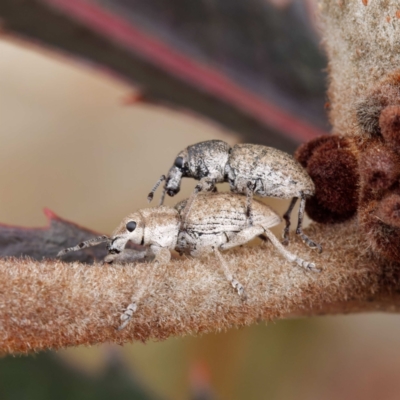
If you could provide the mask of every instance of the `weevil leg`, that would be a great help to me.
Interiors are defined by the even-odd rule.
[[[116,329],[119,331],[125,328],[129,323],[133,315],[138,309],[138,304],[143,297],[146,291],[151,285],[154,278],[154,274],[150,273],[145,275],[145,280],[136,292],[131,298],[131,303],[127,307],[120,317],[122,324]]]
[[[283,217],[286,223],[283,233],[283,240],[282,244],[286,246],[289,244],[289,231],[291,223],[291,214],[296,203],[298,199],[297,197],[293,197],[291,201],[289,206]]]
[[[206,178],[202,178],[196,186],[192,194],[189,198],[184,209],[182,210],[181,215],[181,221],[180,230],[184,230],[185,226],[185,223],[188,216],[195,200],[199,192],[204,190],[207,191],[212,191],[215,186],[215,180],[208,177],[204,177]]]
[[[239,246],[246,243],[260,235],[264,233],[264,228],[258,225],[248,227],[239,232],[235,234],[230,236],[229,241],[225,243],[220,246],[221,250],[224,250]]]
[[[159,206],[163,205],[165,199],[166,193],[166,189],[164,188],[160,199]]]
[[[151,202],[153,199],[155,191],[156,191],[162,182],[166,180],[166,179],[165,175],[162,175],[156,183],[152,189],[150,193],[149,193],[147,198],[148,202]],[[161,204],[162,206],[165,195],[165,189],[164,191],[164,197],[163,195],[162,200]]]
[[[122,323],[117,330],[122,330],[127,326],[133,315],[138,309],[138,304],[143,297],[146,291],[151,285],[153,281],[155,275],[155,271],[152,273],[149,272],[146,276],[144,281],[135,294],[132,296],[131,301],[127,308],[120,318]],[[166,272],[165,266],[170,260],[171,254],[169,249],[154,245],[151,245],[147,255],[152,254],[155,256],[155,262],[164,268],[161,272],[164,273]]]
[[[154,254],[149,252],[148,249],[142,251],[131,249],[125,249],[119,253],[112,254],[108,254],[104,259],[103,264],[119,264],[136,263],[148,261],[152,261],[154,258]]]
[[[316,267],[314,263],[306,261],[285,249],[278,239],[276,237],[270,230],[265,228],[264,233],[272,243],[277,249],[287,260],[291,262],[295,262],[300,266],[304,267],[305,269],[317,272],[321,271]]]
[[[246,299],[247,297],[245,290],[242,284],[238,281],[235,278],[232,274],[228,265],[228,264],[220,252],[217,248],[213,248],[215,254],[219,260],[225,275],[225,276],[232,286],[243,299]]]
[[[64,255],[69,252],[76,251],[86,248],[98,245],[98,244],[106,242],[110,242],[110,238],[108,236],[102,235],[103,236],[96,237],[80,243],[78,245],[61,250],[57,255],[57,257],[60,257]]]
[[[160,265],[165,265],[169,263],[171,259],[171,253],[169,249],[164,247],[154,246],[154,245],[150,247],[151,252],[155,255],[155,262],[159,264]]]
[[[253,219],[252,206],[253,194],[255,185],[253,185],[251,181],[248,181],[246,187],[246,213],[248,220],[248,225],[251,226],[253,225]]]
[[[301,198],[298,216],[298,223],[296,231],[296,234],[300,235],[301,239],[311,248],[317,248],[319,253],[323,252],[322,251],[322,248],[320,244],[316,243],[310,239],[307,235],[304,234],[302,228],[302,224],[304,216],[305,207],[306,199],[305,195],[301,192]]]

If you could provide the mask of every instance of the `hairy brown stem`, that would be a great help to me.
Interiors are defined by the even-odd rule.
[[[234,275],[245,287],[248,299],[244,302],[228,284],[217,259],[211,256],[205,260],[186,258],[171,261],[167,269],[150,264],[118,266],[87,266],[82,264],[47,261],[41,262],[17,259],[0,259],[0,351],[9,353],[105,342],[123,343],[133,340],[164,339],[170,336],[214,331],[283,317],[380,310],[396,312],[400,310],[400,295],[399,264],[385,262],[370,253],[369,246],[354,220],[340,225],[314,225],[307,230],[309,235],[324,248],[322,255],[313,252],[297,239],[292,241],[288,249],[304,259],[314,262],[324,270],[320,273],[309,272],[284,260],[272,246],[245,247],[223,253]],[[355,108],[358,101],[375,83],[400,64],[400,20],[397,0],[321,0],[320,6],[325,28],[325,43],[329,57],[330,85],[329,91],[331,120],[335,131],[344,135],[358,135],[362,133],[357,123]],[[125,330],[117,331],[120,315],[131,301],[131,297],[147,280],[150,273],[155,277],[148,286],[135,314]]]
[[[37,262],[26,259],[4,259],[0,261],[0,351],[10,353],[106,342],[125,343],[133,340],[164,339],[172,335],[181,335],[222,330],[234,326],[246,325],[262,320],[270,320],[283,317],[378,310],[397,311],[400,307],[398,266],[393,264],[380,265],[369,253],[364,240],[359,236],[355,222],[329,226],[315,225],[308,229],[309,235],[322,244],[324,251],[321,255],[309,249],[296,238],[288,248],[304,259],[313,261],[324,270],[320,273],[310,272],[284,260],[270,244],[223,252],[236,278],[245,286],[248,297],[244,302],[227,283],[217,257],[211,256],[204,260],[189,258],[171,261],[167,269],[151,264],[116,266],[87,265],[54,261]],[[125,330],[117,331],[120,315],[131,301],[131,297],[147,279],[149,273],[155,276],[138,305],[138,310]]]

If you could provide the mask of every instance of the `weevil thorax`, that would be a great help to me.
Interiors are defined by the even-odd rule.
[[[179,230],[180,222],[180,218],[178,212],[172,208],[164,206],[142,209],[125,217],[113,234],[112,241],[109,247],[109,251],[121,252],[129,241],[136,244],[147,246],[155,245],[171,249],[175,247]]]
[[[225,166],[229,160],[230,147],[226,142],[219,140],[209,140],[192,145],[187,148],[188,158],[187,171],[188,169],[188,176],[200,181],[202,178],[209,177],[215,180],[215,182],[223,182],[225,174]]]
[[[148,246],[153,245],[170,249],[174,249],[175,248],[181,222],[178,212],[173,208],[165,206],[161,206],[159,207],[142,209],[140,212],[143,217],[145,225],[144,230],[144,237],[143,244]]]

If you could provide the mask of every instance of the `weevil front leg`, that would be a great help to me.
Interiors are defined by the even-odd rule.
[[[133,315],[138,309],[138,304],[141,300],[146,291],[151,285],[155,275],[155,270],[153,273],[149,272],[145,277],[145,279],[142,284],[137,291],[131,298],[131,302],[123,313],[120,318],[122,323],[118,328],[118,330],[122,330],[127,326]],[[153,254],[155,257],[155,262],[165,268],[165,265],[168,264],[171,258],[171,254],[169,249],[154,245],[152,245],[149,250],[149,254]]]
[[[193,204],[197,196],[200,191],[212,191],[215,187],[215,179],[213,179],[209,177],[203,177],[196,186],[193,192],[187,201],[185,208],[182,210],[181,215],[181,221],[180,230],[183,230],[185,226],[185,222],[189,214]]]
[[[138,309],[138,304],[142,298],[145,293],[147,289],[151,285],[154,278],[154,274],[150,273],[145,275],[145,278],[142,284],[136,292],[131,298],[131,302],[121,316],[120,315],[121,325],[116,330],[121,330],[125,328],[129,323],[133,315]]]
[[[152,261],[154,258],[154,254],[150,252],[148,248],[142,251],[131,249],[125,249],[119,253],[109,254],[105,257],[103,263],[106,264],[120,264],[135,263],[148,261]]]
[[[155,258],[155,262],[163,266],[169,263],[171,259],[171,253],[169,249],[167,248],[154,245],[153,244],[150,248],[151,252],[154,254]]]
[[[316,243],[310,239],[307,235],[304,234],[302,228],[302,224],[304,216],[305,207],[306,199],[305,195],[301,192],[301,198],[298,216],[298,223],[296,231],[296,234],[300,235],[301,239],[311,248],[317,248],[319,253],[323,252],[322,251],[322,248],[320,244]]]

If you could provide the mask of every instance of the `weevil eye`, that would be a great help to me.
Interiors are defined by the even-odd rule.
[[[177,157],[174,163],[174,164],[177,168],[182,169],[184,165],[184,162],[182,157]]]
[[[131,221],[126,224],[126,228],[129,232],[133,232],[135,230],[136,226],[136,222],[132,221]]]

